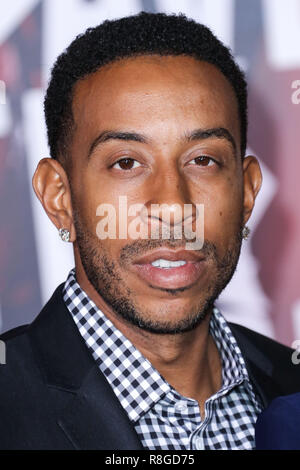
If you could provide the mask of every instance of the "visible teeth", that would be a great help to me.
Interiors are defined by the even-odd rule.
[[[186,261],[183,260],[173,261],[163,259],[159,259],[154,261],[150,264],[155,267],[166,268],[170,268],[182,266],[186,264]]]

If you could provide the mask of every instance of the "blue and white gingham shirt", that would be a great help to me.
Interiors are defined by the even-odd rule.
[[[220,390],[209,398],[205,404],[205,419],[201,419],[198,401],[181,395],[169,384],[131,342],[121,333],[88,296],[77,283],[74,268],[69,274],[63,290],[64,301],[90,351],[135,428],[144,448],[152,450],[168,449],[172,450],[197,449],[253,449],[255,445],[254,438],[254,425],[258,415],[262,410],[262,406],[250,382],[243,357],[230,328],[218,309],[214,308],[210,323],[210,331],[215,341],[222,360],[222,385]]]

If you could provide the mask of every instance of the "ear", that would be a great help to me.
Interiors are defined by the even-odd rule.
[[[243,206],[244,208],[243,212],[244,216],[243,223],[246,224],[251,215],[254,205],[256,197],[261,187],[262,181],[262,175],[260,167],[256,157],[252,156],[247,156],[243,162],[244,186],[244,202]]]
[[[35,193],[43,206],[46,213],[57,229],[62,228],[68,229],[70,233],[70,241],[74,242],[76,238],[75,229],[73,222],[71,198],[71,193],[68,179],[65,171],[61,164],[56,160],[52,158],[43,158],[38,164],[32,180],[32,183]]]

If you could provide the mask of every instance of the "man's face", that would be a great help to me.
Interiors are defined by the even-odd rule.
[[[77,84],[74,91],[73,108],[75,127],[70,150],[72,165],[69,176],[72,193],[73,218],[76,232],[75,259],[80,259],[88,279],[107,304],[118,315],[147,330],[162,333],[172,333],[189,330],[196,326],[211,308],[213,302],[232,277],[239,257],[244,211],[243,166],[240,153],[240,129],[237,101],[228,80],[212,65],[185,56],[171,57],[146,56],[137,58],[124,59],[102,68]],[[119,196],[127,196],[127,206],[139,203],[149,208],[153,204],[204,205],[204,246],[199,250],[191,250],[181,253],[180,258],[187,264],[173,268],[155,267],[144,256],[154,253],[154,259],[160,259],[185,248],[187,239],[174,237],[150,239],[116,238],[99,239],[96,232],[100,218],[96,213],[98,205],[108,203],[116,208],[117,234],[119,229]],[[150,215],[146,223],[153,221],[163,226],[163,217],[154,217]],[[209,134],[200,136],[198,130],[220,129]],[[188,251],[196,259],[184,260]],[[158,253],[163,247],[168,253]]]

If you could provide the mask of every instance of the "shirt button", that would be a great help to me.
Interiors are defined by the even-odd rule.
[[[202,439],[200,438],[196,438],[195,443],[197,451],[198,450],[204,450],[204,444]]]
[[[187,409],[187,405],[183,402],[179,402],[175,404],[175,411],[182,412],[182,411],[186,411]]]

